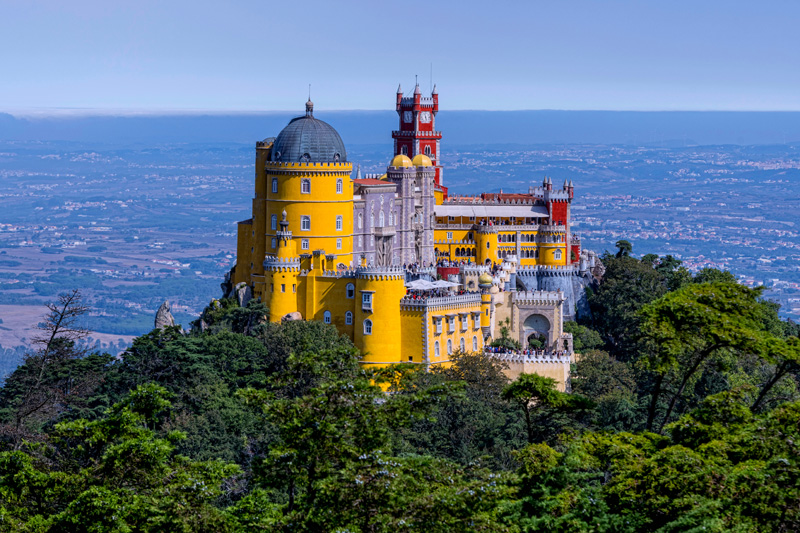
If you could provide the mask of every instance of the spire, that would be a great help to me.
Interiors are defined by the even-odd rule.
[[[360,168],[360,164],[358,164],[357,168],[356,179],[358,180],[362,179],[362,177]]]
[[[436,84],[434,84],[432,91],[432,95],[437,95],[438,93]]]
[[[414,95],[420,95],[421,93],[421,92],[418,81],[417,76],[415,76],[416,82],[415,90],[414,91]]]
[[[397,94],[402,94],[402,91],[401,84],[398,85]]]
[[[306,103],[306,116],[309,117],[313,117],[313,103],[311,100],[311,84],[309,84],[308,89],[308,99]]]
[[[289,224],[287,220],[287,213],[285,209],[282,212],[282,219],[280,223],[282,233],[283,232],[285,232],[288,227]]]

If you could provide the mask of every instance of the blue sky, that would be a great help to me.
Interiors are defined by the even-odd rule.
[[[800,2],[786,0],[741,2],[736,0],[672,1],[556,0],[511,2],[505,1],[440,0],[391,2],[363,1],[149,1],[80,1],[0,0],[0,110],[19,114],[76,110],[127,112],[302,110],[309,82],[317,109],[390,109],[398,82],[411,91],[417,73],[422,87],[429,90],[431,62],[444,109],[749,110],[800,110]]]

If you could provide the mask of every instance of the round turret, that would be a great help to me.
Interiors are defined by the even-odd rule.
[[[431,159],[427,156],[423,154],[417,154],[412,161],[413,165],[419,167],[429,167],[433,166]]]

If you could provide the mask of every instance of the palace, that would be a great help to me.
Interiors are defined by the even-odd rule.
[[[312,101],[307,101],[305,115],[295,118],[274,138],[255,143],[255,191],[251,218],[238,224],[237,263],[229,275],[228,288],[247,291],[269,305],[271,322],[292,319],[318,320],[332,324],[361,350],[364,365],[385,365],[399,362],[446,366],[455,351],[479,351],[502,335],[516,339],[524,349],[534,338],[540,349],[527,353],[497,354],[508,361],[512,373],[533,371],[556,378],[564,389],[568,384],[572,338],[563,332],[563,319],[573,317],[585,303],[584,287],[590,282],[596,256],[581,250],[580,239],[570,231],[570,205],[575,191],[571,182],[556,190],[550,178],[524,192],[454,196],[444,186],[439,154],[442,134],[434,128],[440,100],[435,86],[430,96],[423,97],[418,84],[410,97],[404,95],[399,87],[395,98],[400,128],[392,132],[394,154],[384,174],[361,177],[347,157],[346,147],[335,128],[315,117]]]

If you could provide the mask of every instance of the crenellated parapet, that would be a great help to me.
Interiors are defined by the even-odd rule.
[[[284,258],[272,256],[267,256],[263,263],[264,269],[274,272],[287,272],[291,271],[296,272],[300,272],[300,258],[296,257]]]
[[[518,275],[554,276],[565,276],[563,277],[578,275],[580,270],[578,265],[537,265],[535,266],[519,267],[517,271]]]
[[[373,281],[377,281],[400,280],[405,281],[405,271],[400,267],[384,266],[369,266],[367,267],[359,267],[355,268],[355,277],[361,279],[365,279]]]
[[[345,269],[333,270],[329,270],[323,271],[321,275],[322,277],[341,278],[356,278],[356,268],[347,268]]]
[[[479,276],[484,273],[489,272],[489,267],[485,265],[481,265],[470,263],[471,264],[461,265],[460,268],[460,274],[467,276]]]
[[[414,298],[407,296],[400,300],[400,305],[402,310],[437,310],[456,309],[466,307],[473,307],[481,302],[481,292],[470,292],[468,293],[450,296],[419,298]]]
[[[513,352],[505,353],[494,353],[487,350],[485,353],[490,357],[508,363],[533,363],[542,364],[565,365],[570,365],[571,359],[569,355],[561,355],[553,353],[541,352],[525,354]]]
[[[512,292],[512,301],[517,304],[524,305],[552,305],[556,306],[562,304],[567,298],[562,291],[518,291]]]

